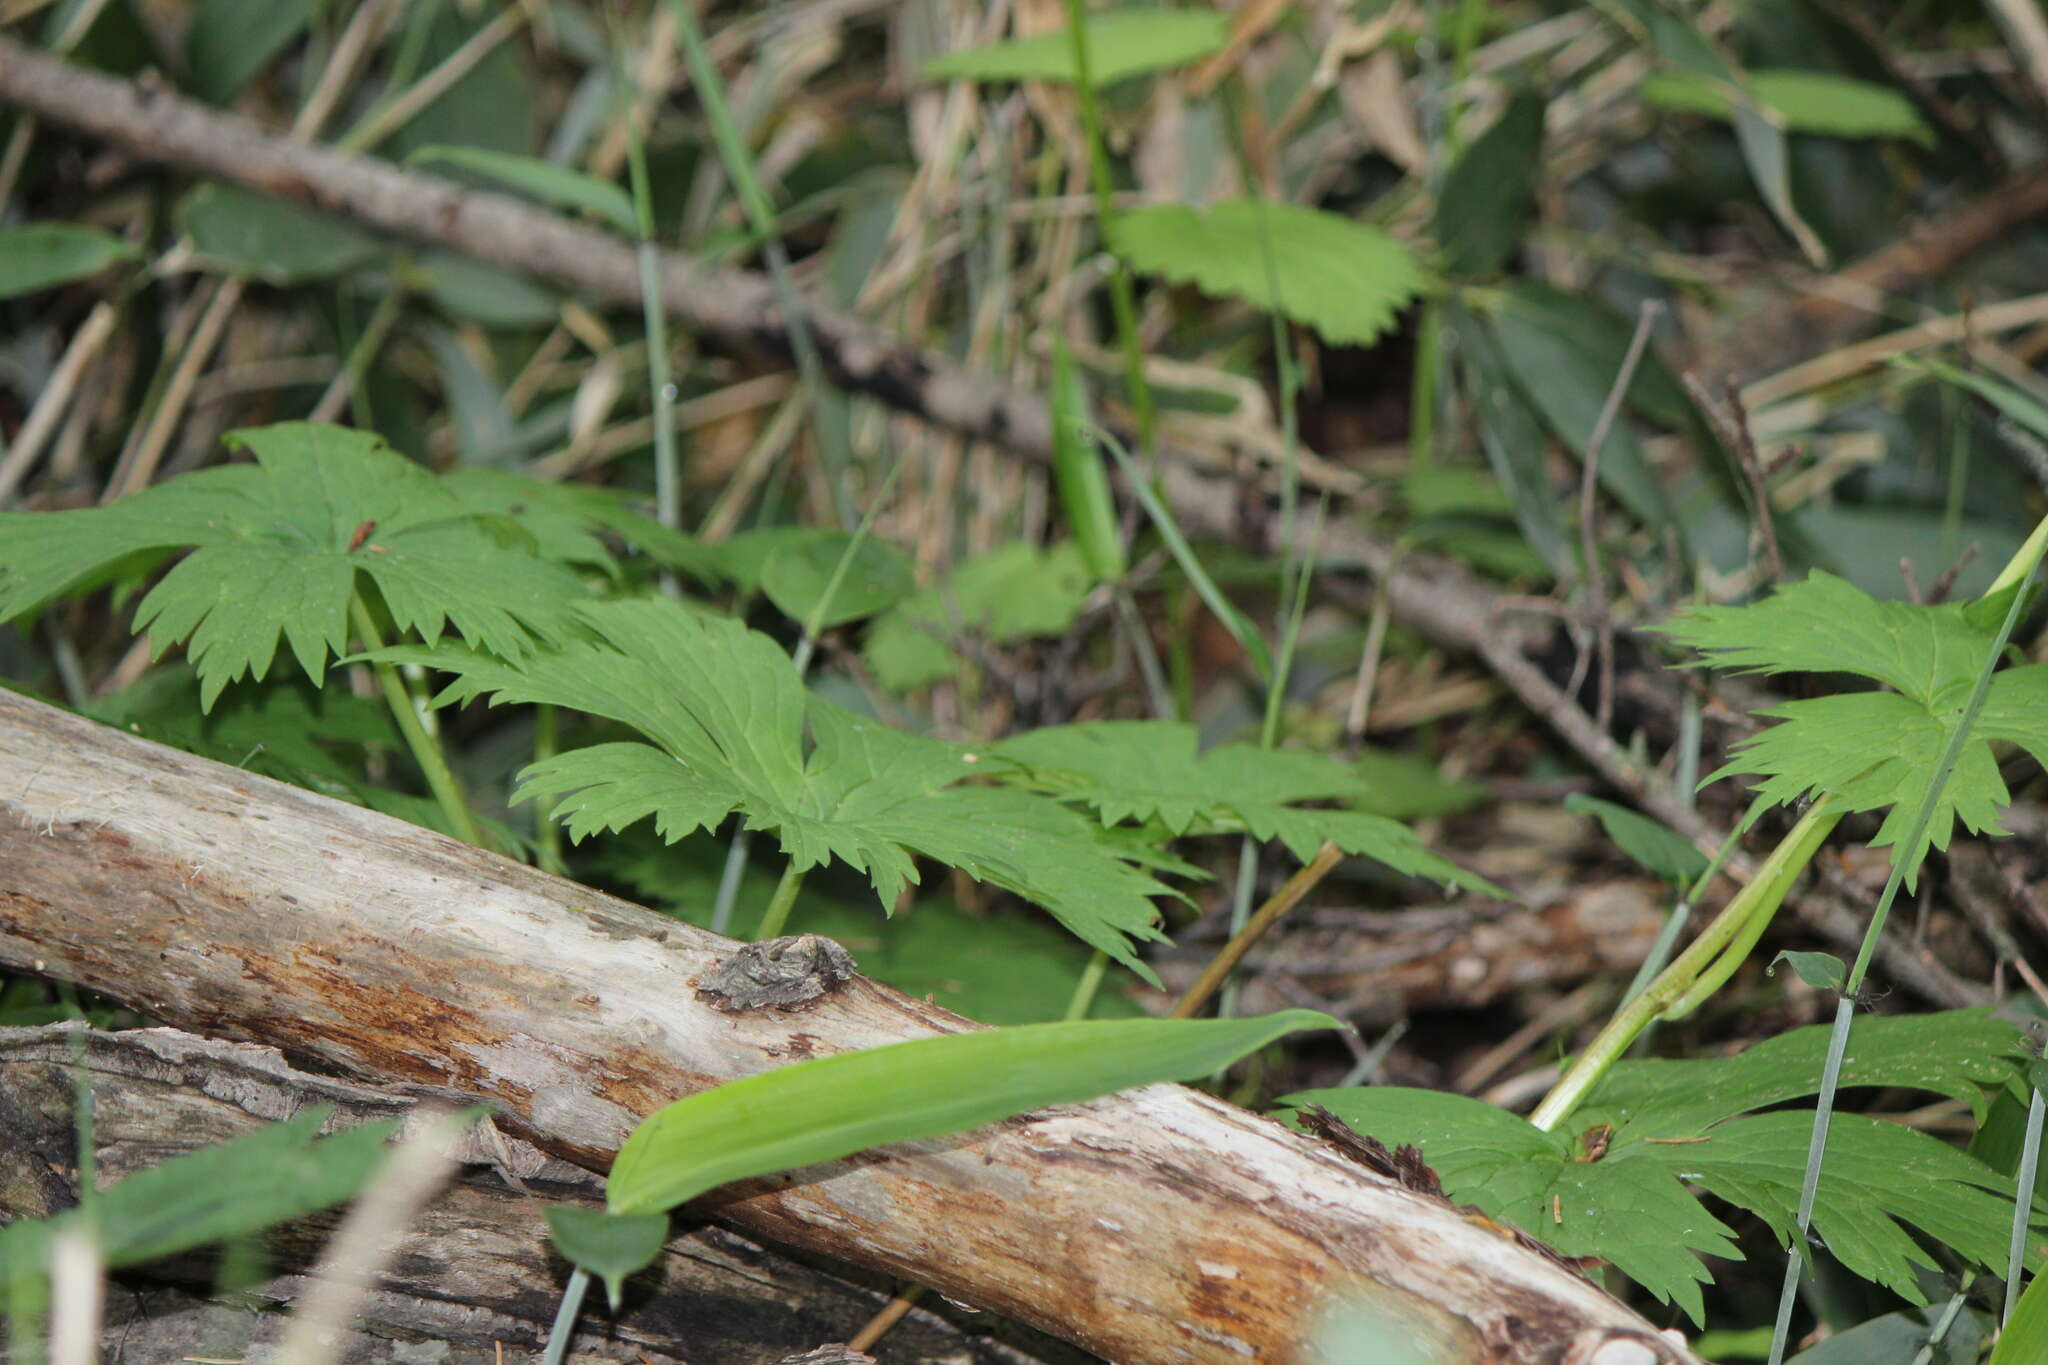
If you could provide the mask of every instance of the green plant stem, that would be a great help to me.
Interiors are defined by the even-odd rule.
[[[1098,949],[1094,951],[1083,971],[1062,1017],[1064,1021],[1071,1022],[1085,1019],[1088,1015],[1105,974],[1109,959],[1107,954]]]
[[[438,742],[427,732],[412,698],[394,664],[373,660],[370,665],[402,734],[455,835],[471,845],[486,846]],[[349,605],[350,620],[367,653],[381,650],[385,645],[369,611],[359,594],[351,594]]]
[[[781,935],[805,878],[805,873],[792,861],[787,863],[753,937],[756,942]]]
[[[640,282],[655,441],[656,515],[663,527],[681,530],[680,474],[674,415],[675,388],[671,382],[665,305],[661,289],[659,251],[654,239],[654,223],[644,147],[636,122],[630,116],[625,120],[628,131],[628,164],[638,230],[637,259]],[[664,586],[673,592],[674,576],[664,575]]]
[[[574,1269],[565,1286],[540,1365],[562,1365],[574,1332],[574,1325],[590,1281],[588,1272],[579,1267]]]
[[[1074,90],[1087,145],[1088,170],[1095,200],[1098,231],[1113,261],[1109,281],[1113,316],[1118,330],[1140,451],[1150,466],[1156,459],[1156,412],[1144,366],[1143,348],[1138,328],[1134,293],[1128,268],[1114,252],[1113,237],[1116,216],[1114,193],[1097,94],[1092,77],[1084,0],[1065,0],[1076,79]]]
[[[1705,928],[1691,946],[1612,1018],[1529,1117],[1537,1129],[1552,1130],[1569,1115],[1650,1023],[1660,1016],[1678,1018],[1700,999],[1699,988],[1709,981],[1716,987],[1733,972],[1782,903],[1784,896],[1844,814],[1832,797],[1816,801],[1767,858],[1753,878]]]
[[[2044,1120],[2044,1094],[2038,1087],[2030,1086],[2030,1100],[2017,1177],[2014,1224],[2009,1244],[2008,1267],[2001,1310],[2001,1325],[2009,1324],[2019,1295],[2024,1268],[2024,1254],[2034,1196]]]
[[[535,838],[537,866],[557,876],[566,875],[567,869],[562,850],[560,825],[550,816],[536,807]],[[539,763],[555,756],[559,751],[559,709],[552,704],[542,703],[535,708],[534,762]]]
[[[2041,563],[2047,517],[2002,571],[1992,590],[2017,582],[2001,623],[1914,819],[1903,840],[1894,845],[1891,869],[1844,985],[1835,1018],[1816,1103],[1807,1164],[1773,1334],[1769,1365],[1781,1365],[1789,1340],[1791,1316],[1801,1274],[1831,1120],[1856,1001],[1914,852],[1921,849],[1928,829],[1987,694],[1994,673],[2029,598],[2025,588]]]

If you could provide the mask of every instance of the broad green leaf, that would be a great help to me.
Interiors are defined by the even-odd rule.
[[[347,645],[349,597],[367,580],[398,627],[432,641],[451,627],[474,646],[514,657],[571,629],[568,605],[584,593],[573,573],[498,543],[432,475],[364,432],[302,422],[229,433],[228,443],[255,455],[255,462],[211,468],[155,486],[109,507],[62,512],[0,514],[0,621],[17,616],[105,577],[114,566],[190,548],[141,602],[134,629],[150,631],[156,654],[185,639],[208,707],[234,678],[266,676],[281,637],[311,680],[321,681],[328,659]]]
[[[453,251],[423,253],[407,270],[406,280],[452,319],[493,328],[540,328],[554,325],[561,313],[561,301],[554,293],[521,274]]]
[[[1821,71],[1752,69],[1745,73],[1749,91],[1758,104],[1775,116],[1784,130],[1849,138],[1906,138],[1932,147],[1933,135],[1909,99],[1889,87]],[[1652,106],[1730,120],[1735,107],[1724,84],[1678,71],[1647,76],[1640,88],[1641,97]]]
[[[1523,397],[1582,463],[1586,460],[1606,397],[1618,378],[1620,362],[1592,343],[1578,314],[1598,315],[1601,310],[1583,301],[1508,289],[1488,297],[1493,306],[1483,315],[1502,362]],[[1684,530],[1647,461],[1630,418],[1623,412],[1610,426],[1598,454],[1598,482],[1638,517],[1654,528]]]
[[[1404,873],[1505,897],[1506,893],[1427,850],[1404,825],[1359,811],[1307,808],[1299,802],[1368,795],[1367,783],[1344,765],[1321,755],[1243,745],[1224,745],[1199,755],[1195,726],[1165,721],[1104,721],[1040,728],[997,742],[990,754],[1017,766],[1020,780],[1037,790],[1094,809],[1105,824],[1158,821],[1172,835],[1244,831],[1261,840],[1278,839],[1301,861],[1311,860],[1326,839],[1349,853],[1364,855]]]
[[[1556,494],[1546,466],[1548,442],[1539,417],[1517,386],[1492,332],[1464,307],[1450,302],[1442,309],[1458,345],[1458,356],[1466,368],[1483,448],[1494,475],[1505,492],[1514,518],[1529,546],[1561,580],[1573,573],[1576,561],[1568,541],[1562,500]],[[1426,474],[1437,472],[1434,466],[1411,473]]]
[[[833,532],[804,538],[774,549],[760,568],[760,587],[772,603],[795,623],[809,627],[815,615],[818,628],[825,629],[874,615],[904,598],[914,587],[911,564],[900,551],[871,535],[859,537]]]
[[[1031,1025],[954,1034],[839,1054],[770,1070],[675,1102],[647,1118],[627,1140],[611,1171],[606,1194],[611,1209],[632,1213],[666,1210],[734,1180],[835,1160],[873,1147],[964,1132],[1035,1108],[1080,1102],[1141,1085],[1201,1077],[1298,1029],[1342,1028],[1337,1020],[1316,1011],[1294,1010],[1252,1019],[1093,1021]]]
[[[2037,1274],[2028,1285],[1996,1342],[1988,1365],[2033,1365],[2048,1358],[2048,1289],[2044,1289],[2048,1276]]]
[[[547,104],[518,43],[499,43],[468,67],[464,75],[379,144],[382,154],[401,161],[417,148],[436,145],[490,148],[516,154],[532,151],[537,117]],[[499,6],[416,5],[408,7],[407,23],[421,26],[422,32],[407,31],[401,42],[417,39],[422,71],[431,71],[477,37],[478,32],[498,20]]]
[[[591,1209],[570,1205],[550,1204],[544,1210],[553,1244],[566,1259],[604,1282],[613,1313],[619,1309],[625,1278],[654,1262],[668,1238],[669,1221],[666,1213],[624,1214],[605,1209]]]
[[[137,259],[139,248],[99,230],[66,223],[41,223],[0,230],[0,299],[15,298],[97,273],[116,262]]]
[[[553,809],[575,839],[652,817],[661,836],[675,841],[738,812],[749,828],[772,830],[798,870],[837,859],[868,875],[885,910],[920,876],[913,855],[930,856],[1042,906],[1077,936],[1152,980],[1133,952],[1132,939],[1161,938],[1151,897],[1167,890],[1093,824],[1049,799],[1018,790],[954,785],[987,769],[982,754],[963,746],[906,735],[810,696],[775,641],[726,618],[700,616],[666,599],[581,604],[575,614],[593,637],[512,664],[466,649],[394,648],[380,657],[441,668],[457,676],[436,704],[489,694],[494,702],[546,703],[605,716],[636,729],[653,743],[612,742],[566,753],[525,768],[514,799],[561,798]],[[815,745],[803,746],[807,722]]]
[[[1110,247],[1134,269],[1192,285],[1211,295],[1242,299],[1311,327],[1334,344],[1368,345],[1392,327],[1400,310],[1425,289],[1427,281],[1419,261],[1406,247],[1379,229],[1334,214],[1292,204],[1242,199],[1218,203],[1203,211],[1179,205],[1154,205],[1119,216],[1109,232]]]
[[[1128,8],[1090,16],[1086,29],[1092,79],[1098,88],[1137,75],[1187,63],[1221,49],[1227,35],[1228,16],[1212,9]],[[933,80],[1017,81],[1037,80],[1073,83],[1075,72],[1070,36],[1063,30],[1029,38],[998,42],[981,48],[941,55],[925,62],[922,75]]]
[[[1786,703],[1758,713],[1784,722],[1738,744],[1729,763],[1706,780],[1741,774],[1762,776],[1757,792],[1773,803],[1791,802],[1808,793],[1831,792],[1851,811],[1888,811],[1873,844],[1892,847],[1912,886],[1928,846],[1946,849],[1956,820],[1977,833],[1999,833],[1999,812],[2011,800],[1991,744],[2010,742],[2048,763],[2048,665],[2030,664],[1997,672],[1919,847],[1901,847],[1993,644],[1992,634],[1971,622],[1966,604],[1929,606],[1875,600],[1842,579],[1817,571],[1747,607],[1695,607],[1667,622],[1664,631],[1703,653],[1707,664],[1775,674],[1790,671],[1853,673],[1897,689],[1890,692],[1861,692]]]
[[[376,259],[384,250],[377,241],[339,220],[292,203],[225,184],[209,183],[197,187],[180,200],[174,215],[178,228],[191,239],[196,259],[206,268],[275,285],[288,285],[342,274]]]
[[[1011,541],[958,567],[943,586],[925,589],[904,599],[870,623],[863,654],[882,686],[900,693],[953,677],[961,665],[950,644],[963,638],[980,638],[997,645],[1010,645],[1029,638],[1060,636],[1072,626],[1089,594],[1089,577],[1077,546],[1070,541],[1043,552],[1021,541]]]
[[[1420,755],[1369,748],[1362,750],[1351,765],[1365,789],[1348,803],[1357,809],[1393,820],[1410,820],[1453,814],[1483,804],[1490,799],[1490,790],[1484,783],[1446,776],[1435,763]]]
[[[1063,337],[1055,335],[1051,403],[1053,411],[1053,458],[1055,481],[1068,530],[1096,582],[1118,582],[1124,577],[1127,564],[1103,455],[1090,435],[1091,425],[1087,397]]]
[[[1966,1307],[1935,1340],[1935,1329],[1945,1315],[1939,1305],[1892,1312],[1860,1322],[1791,1357],[1787,1365],[1978,1365],[1981,1359],[1980,1347],[1985,1327],[1980,1311]],[[1764,1329],[1766,1348],[1756,1353],[1756,1359],[1768,1359],[1769,1329]]]
[[[99,1196],[90,1214],[94,1240],[110,1269],[136,1264],[241,1236],[342,1203],[355,1195],[382,1165],[395,1120],[358,1125],[323,1139],[319,1134],[332,1109],[323,1105],[217,1146],[203,1148],[125,1178]],[[22,1220],[0,1230],[0,1283],[42,1271],[50,1238],[87,1216],[76,1210],[49,1220]]]
[[[1667,0],[1605,0],[1604,7],[1641,33],[1660,59],[1691,79],[1717,87],[1725,93],[1737,142],[1756,188],[1770,210],[1814,264],[1825,264],[1826,250],[1794,205],[1790,186],[1788,151],[1779,114],[1766,111],[1750,88],[1742,70]]]
[[[201,0],[188,31],[186,46],[187,84],[194,94],[211,104],[224,105],[233,99],[245,85],[304,30],[319,5],[319,0]]]
[[[1615,803],[1573,792],[1563,802],[1568,811],[1593,814],[1613,841],[1633,860],[1660,878],[1682,888],[1688,886],[1706,871],[1708,860],[1690,842],[1659,823]]]
[[[543,202],[588,212],[622,233],[637,235],[637,221],[631,197],[617,184],[537,158],[479,147],[430,144],[414,151],[406,158],[409,165],[450,165],[502,184]]]
[[[1794,1225],[1813,1117],[1805,1108],[1750,1113],[1818,1093],[1830,1029],[1817,1025],[1778,1036],[1731,1058],[1621,1062],[1601,1082],[1578,1113],[1575,1133],[1546,1132],[1481,1101],[1447,1093],[1376,1087],[1308,1092],[1281,1102],[1297,1108],[1316,1103],[1382,1143],[1419,1145],[1452,1200],[1472,1203],[1565,1253],[1604,1257],[1655,1295],[1702,1319],[1703,1255],[1741,1259],[1732,1233],[1686,1190],[1695,1186],[1761,1216],[1783,1239]],[[1925,1133],[1865,1116],[1836,1114],[1814,1225],[1832,1252],[1854,1271],[1921,1303],[1912,1268],[1929,1262],[1906,1228],[1930,1235],[1980,1265],[2001,1264],[2014,1191],[2013,1180]],[[1933,1090],[1983,1107],[1987,1095],[2012,1082],[2027,1054],[2018,1032],[1980,1009],[1932,1015],[1856,1018],[1844,1067],[1842,1086]]]
[[[1535,179],[1542,165],[1541,152],[1546,104],[1541,96],[1524,91],[1511,98],[1496,121],[1466,148],[1446,176],[1433,213],[1433,232],[1449,272],[1467,278],[1493,275],[1503,268],[1527,231],[1535,205]]]
[[[1822,952],[1802,952],[1787,950],[1780,952],[1767,969],[1767,975],[1773,975],[1780,962],[1789,966],[1806,985],[1822,990],[1841,991],[1847,983],[1847,967],[1838,957]]]

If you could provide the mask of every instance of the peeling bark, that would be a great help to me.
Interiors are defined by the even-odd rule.
[[[676,1097],[796,1059],[975,1027],[950,1013],[855,976],[803,1013],[724,1014],[695,994],[737,944],[419,828],[130,736],[12,694],[0,693],[0,963],[62,976],[195,1032],[261,1042],[416,1094],[487,1102],[503,1126],[552,1154],[602,1170],[638,1118]],[[1293,1360],[1324,1304],[1350,1296],[1402,1325],[1444,1365],[1692,1365],[1696,1358],[1582,1278],[1443,1203],[1397,1187],[1315,1140],[1186,1087],[1160,1085],[725,1188],[695,1208],[741,1229],[927,1284],[950,1298],[998,1311],[1130,1365]]]

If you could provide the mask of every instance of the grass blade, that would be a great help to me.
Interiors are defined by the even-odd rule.
[[[1041,1024],[948,1035],[841,1054],[767,1071],[678,1101],[650,1116],[627,1140],[610,1174],[607,1204],[618,1213],[663,1211],[731,1181],[840,1158],[875,1146],[964,1131],[1040,1106],[1084,1101],[1134,1086],[1202,1076],[1293,1031],[1341,1026],[1320,1011],[1294,1010],[1251,1019],[1193,1021],[1152,1019]]]

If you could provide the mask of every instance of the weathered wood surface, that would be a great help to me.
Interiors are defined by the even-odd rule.
[[[804,1013],[723,1014],[697,998],[693,985],[734,951],[732,942],[386,817],[138,739],[0,691],[0,963],[69,978],[196,1033],[264,1042],[367,1079],[492,1104],[504,1126],[554,1154],[601,1170],[638,1118],[676,1097],[792,1060],[973,1026],[945,1011],[857,977]],[[1444,1362],[1543,1365],[1690,1365],[1696,1358],[1582,1278],[1437,1202],[1397,1188],[1309,1138],[1189,1088],[1157,1085],[1093,1103],[1045,1110],[954,1139],[913,1143],[721,1190],[698,1208],[747,1231],[926,1283],[949,1297],[1019,1318],[1121,1363],[1291,1361],[1320,1310],[1338,1296],[1365,1301]]]
[[[78,1079],[91,1092],[95,1162],[101,1186],[318,1105],[332,1107],[331,1128],[391,1117],[413,1125],[416,1101],[394,1089],[297,1071],[274,1048],[202,1038],[165,1027],[99,1033],[74,1024],[0,1030],[0,1222],[61,1212],[75,1203]],[[541,1347],[556,1309],[568,1268],[549,1246],[542,1208],[549,1201],[601,1201],[599,1178],[480,1125],[449,1154],[467,1169],[404,1235],[378,1293],[357,1307],[362,1325],[383,1337],[429,1341],[449,1347],[448,1360],[492,1361],[499,1345],[522,1354]],[[627,1302],[614,1318],[594,1295],[572,1351],[592,1361],[715,1361],[725,1365],[766,1365],[854,1335],[890,1297],[889,1282],[858,1286],[711,1224],[681,1225],[663,1255],[631,1284]],[[215,1257],[209,1252],[152,1266],[123,1285],[146,1290],[106,1324],[107,1359],[173,1361],[192,1355],[241,1358],[248,1344],[272,1341],[283,1319],[275,1312],[220,1311],[195,1323],[189,1290],[212,1284]],[[915,1309],[888,1336],[890,1358],[947,1360],[960,1365],[1030,1365],[1040,1358],[985,1338],[990,1315],[966,1320],[964,1331],[934,1314]],[[267,1278],[239,1292],[244,1303],[277,1311],[296,1307],[335,1214],[291,1222],[266,1234]],[[342,1359],[384,1359],[390,1346],[367,1339]],[[1035,1343],[1062,1359],[1073,1352],[1041,1338]],[[187,1339],[196,1328],[211,1328],[211,1344]]]

